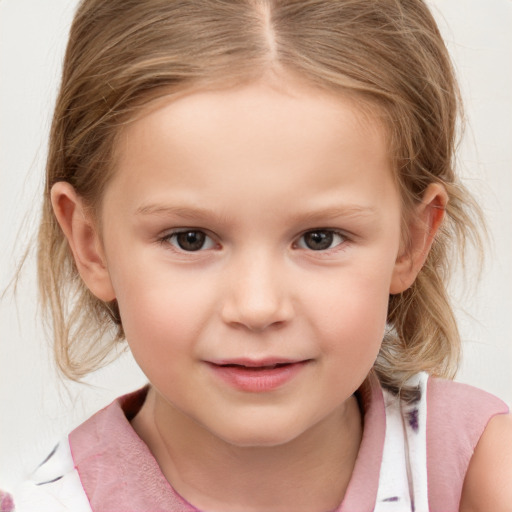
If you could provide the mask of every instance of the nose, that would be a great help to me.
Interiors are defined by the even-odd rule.
[[[263,331],[272,326],[281,326],[289,322],[294,314],[291,292],[286,282],[287,281],[283,266],[276,263],[276,259],[269,255],[253,254],[236,262],[226,277],[224,300],[222,306],[222,318],[227,324],[242,326],[251,331]]]

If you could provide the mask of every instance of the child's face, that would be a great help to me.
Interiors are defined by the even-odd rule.
[[[238,445],[273,445],[293,439],[320,422],[342,412],[345,402],[367,376],[377,355],[385,327],[389,292],[397,287],[396,262],[400,246],[401,210],[382,127],[357,111],[348,100],[289,82],[286,90],[262,82],[227,90],[194,93],[155,109],[126,128],[118,148],[119,159],[116,172],[105,193],[102,210],[104,253],[112,286],[120,308],[124,330],[134,356],[154,386],[163,412],[189,417],[216,436]]]

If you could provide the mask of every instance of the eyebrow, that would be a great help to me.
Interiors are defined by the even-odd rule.
[[[216,211],[202,207],[195,207],[174,205],[152,204],[147,205],[136,208],[135,215],[150,216],[160,216],[164,217],[168,216],[179,217],[185,219],[195,220],[208,219],[217,219],[224,218],[224,215],[220,215]]]
[[[292,216],[292,219],[304,222],[311,222],[319,220],[329,219],[357,217],[373,217],[377,215],[377,210],[373,206],[354,205],[348,204],[346,205],[336,205],[296,214]]]
[[[136,209],[135,214],[143,216],[172,216],[194,221],[206,219],[225,222],[228,219],[225,213],[221,214],[214,210],[202,207],[159,204],[147,204]],[[349,204],[347,205],[334,205],[294,214],[290,215],[290,222],[303,222],[308,223],[339,218],[362,217],[375,217],[378,211],[372,206]]]

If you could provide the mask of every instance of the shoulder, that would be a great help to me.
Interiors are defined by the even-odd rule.
[[[483,436],[496,420],[499,424],[507,419],[508,407],[503,401],[491,394],[472,386],[443,379],[429,378],[427,390],[427,457],[429,500],[432,511],[447,510],[446,504],[450,504],[449,510],[458,510],[465,480],[470,466],[475,460],[474,454]]]
[[[91,512],[90,506],[73,463],[68,440],[64,438],[50,453],[31,476],[13,491],[14,512],[32,512],[36,510],[40,512]]]
[[[3,512],[15,512],[13,499],[11,494],[5,492],[0,489],[0,511]]]
[[[491,418],[497,415],[505,414],[509,412],[508,406],[499,398],[485,391],[469,385],[438,378],[429,378],[427,390],[427,404],[428,428],[430,435],[447,444],[457,443],[462,448],[471,449],[471,454]]]
[[[428,380],[428,401],[430,412],[435,413],[440,409],[445,415],[466,418],[481,414],[483,410],[490,413],[508,412],[508,408],[502,400],[495,396],[483,390],[467,384],[439,378],[430,377]]]
[[[123,440],[130,436],[129,418],[134,416],[142,404],[147,393],[147,387],[140,390],[121,397],[95,414],[75,429],[69,436],[62,439],[26,481],[15,487],[11,495],[0,493],[0,512],[4,510],[18,512],[91,512],[92,508],[86,494],[83,474],[79,473],[80,464],[85,462],[89,469],[84,476],[92,475],[93,480],[110,475],[107,466],[102,473],[96,463],[106,452],[112,457],[111,444],[118,448],[113,457],[127,449],[127,445],[119,442],[120,435],[124,433]],[[137,437],[134,432],[131,437]]]
[[[508,413],[510,409],[501,399],[485,391],[469,385],[448,380],[430,377],[428,381],[427,392],[427,436],[430,437],[430,442],[458,449],[458,453],[462,456],[466,455],[468,462],[480,438],[491,418]]]
[[[488,424],[479,440],[468,468],[463,488],[460,512],[475,512],[492,510],[496,512],[509,511],[512,500],[512,418],[510,414],[494,416]]]

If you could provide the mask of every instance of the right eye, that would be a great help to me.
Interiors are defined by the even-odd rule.
[[[194,252],[213,248],[215,245],[214,241],[207,235],[203,231],[190,229],[191,230],[184,230],[171,233],[162,238],[162,241],[168,243],[178,250],[188,252]]]

